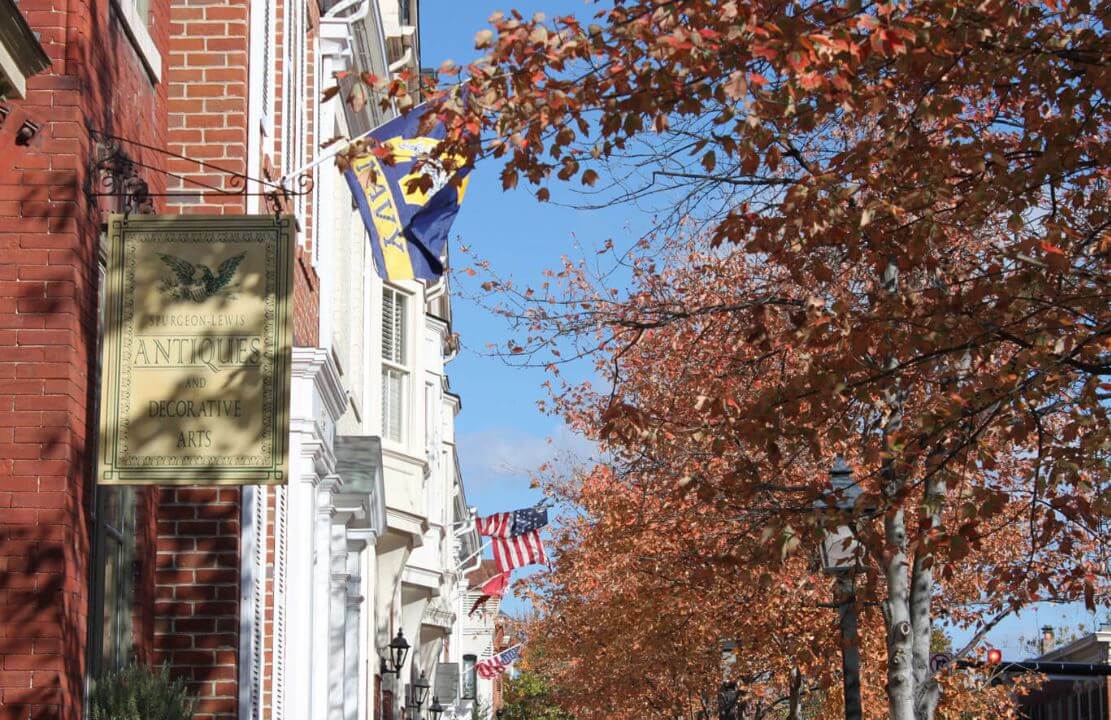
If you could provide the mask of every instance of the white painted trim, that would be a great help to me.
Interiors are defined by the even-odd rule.
[[[310,348],[294,347],[293,352],[292,374],[294,378],[311,379],[315,389],[322,401],[331,421],[335,422],[345,412],[348,400],[337,368],[330,352],[323,348]]]
[[[157,83],[161,81],[162,75],[162,59],[148,30],[146,22],[139,16],[138,12],[130,0],[113,0],[113,5],[116,9],[126,32],[137,52],[153,82]]]
[[[421,588],[431,592],[432,597],[439,597],[444,578],[444,573],[437,571],[410,565],[406,565],[403,570],[402,575],[402,583],[408,585]]]
[[[13,92],[8,95],[14,94],[15,98],[26,98],[26,82],[27,78],[24,74],[19,64],[15,59],[8,51],[4,43],[0,41],[0,75],[7,83]],[[4,83],[0,83],[1,88]]]
[[[267,486],[245,486],[243,490],[241,512],[240,576],[239,699],[239,717],[245,720],[262,719],[262,682],[264,671],[266,576],[268,494]]]
[[[254,177],[262,177],[261,142],[266,115],[266,109],[261,107],[263,103],[263,85],[266,81],[269,68],[265,68],[266,44],[270,41],[266,36],[268,5],[267,0],[250,0],[249,7],[248,123],[247,128],[247,175]],[[262,197],[257,195],[248,195],[247,200],[247,213],[259,213],[262,206]]]

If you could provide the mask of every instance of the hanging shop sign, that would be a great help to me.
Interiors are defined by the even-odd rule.
[[[291,316],[294,233],[292,218],[269,216],[113,216],[109,221],[101,367],[100,423],[98,479],[101,484],[217,485],[224,484],[282,484],[287,478],[290,367],[292,339]]]

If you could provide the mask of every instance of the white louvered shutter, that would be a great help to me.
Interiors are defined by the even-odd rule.
[[[408,376],[406,344],[407,295],[388,287],[384,287],[382,307],[382,378],[382,429],[384,437],[397,442],[404,442],[404,423]]]

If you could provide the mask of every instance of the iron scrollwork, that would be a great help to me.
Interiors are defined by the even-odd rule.
[[[90,129],[90,133],[94,143],[90,169],[87,179],[87,193],[94,198],[104,196],[116,198],[117,209],[128,215],[134,212],[141,214],[153,214],[154,207],[147,183],[140,176],[136,164],[122,148],[119,140],[98,135]]]
[[[269,209],[276,214],[282,213],[292,198],[306,195],[312,191],[314,182],[311,172],[305,171],[291,178],[276,180],[256,178],[218,165],[110,134],[88,126],[94,149],[85,191],[91,197],[114,197],[118,204],[118,210],[126,214],[134,212],[141,214],[154,213],[154,197],[233,197],[264,196]],[[195,164],[205,179],[178,173],[137,160],[124,146],[142,151],[168,158],[174,158]],[[144,170],[176,181],[180,188],[159,192],[151,192],[148,184],[139,174]],[[251,191],[252,182],[257,190]]]

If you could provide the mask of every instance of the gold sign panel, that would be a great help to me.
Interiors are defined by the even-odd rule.
[[[109,222],[102,350],[98,479],[101,484],[211,485],[216,484],[280,484],[286,482],[292,332],[290,318],[294,232],[292,218],[269,216],[112,216]]]

